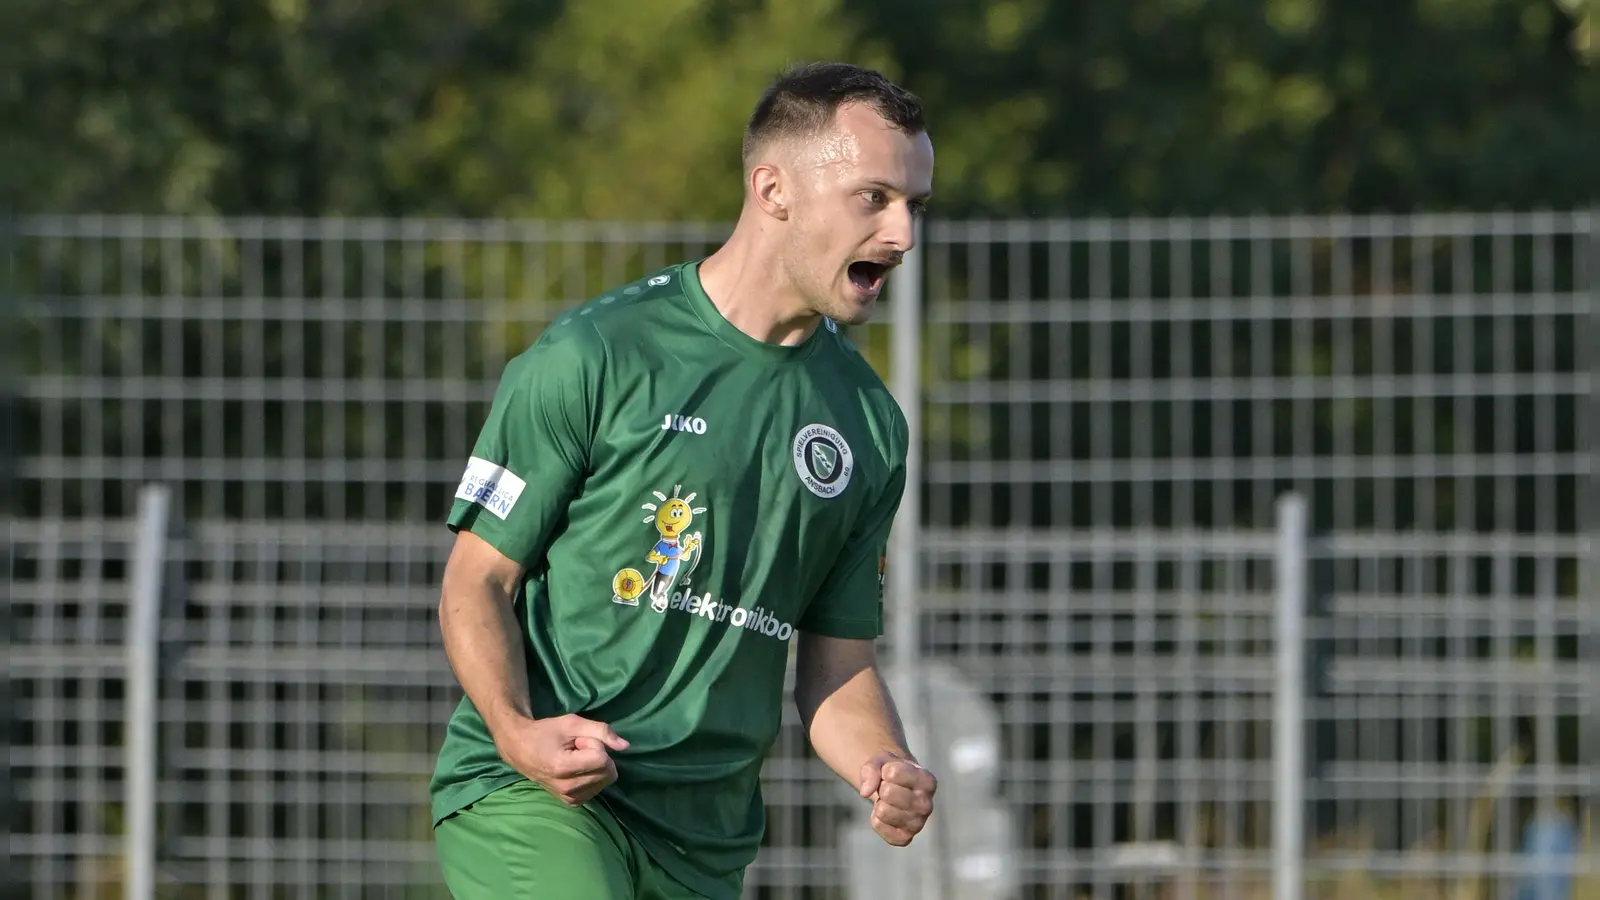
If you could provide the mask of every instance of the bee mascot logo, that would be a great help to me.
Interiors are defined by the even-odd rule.
[[[706,512],[706,508],[692,506],[696,493],[679,498],[680,484],[670,498],[657,491],[651,492],[660,503],[644,503],[641,508],[651,512],[642,521],[654,525],[660,538],[646,555],[645,562],[654,566],[650,576],[645,576],[637,569],[629,567],[619,571],[613,578],[613,602],[637,607],[640,596],[649,596],[652,610],[663,614],[667,609],[673,592],[680,582],[686,589],[690,583],[690,576],[698,564],[704,536],[699,532],[686,533],[697,516]]]

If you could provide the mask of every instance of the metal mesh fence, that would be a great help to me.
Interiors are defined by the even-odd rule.
[[[1593,526],[1594,219],[1554,214],[1399,218],[929,223],[924,242],[920,636],[927,657],[947,662],[990,701],[1000,725],[999,802],[1015,824],[1014,875],[1022,897],[1264,897],[1269,876],[1273,503],[1287,489],[1307,496],[1318,533],[1308,660],[1308,896],[1423,897],[1480,877],[1501,897],[1516,885],[1526,827],[1536,816],[1569,816],[1586,836],[1600,762]],[[141,484],[171,484],[183,524],[161,641],[160,875],[167,896],[438,896],[423,788],[456,689],[439,647],[434,609],[448,535],[439,524],[502,365],[563,308],[717,244],[722,226],[49,218],[26,220],[7,250],[21,325],[19,512],[7,526],[12,814],[8,853],[34,897],[90,896],[123,878],[122,727],[131,518]],[[833,775],[809,754],[792,710],[768,767],[769,845],[749,876],[751,897],[845,896],[844,803]],[[886,325],[855,335],[880,371],[889,371]]]
[[[1319,895],[1423,897],[1481,876],[1496,897],[1509,896],[1533,812],[1585,822],[1597,785],[1597,598],[1593,564],[1592,372],[1596,363],[1593,223],[1587,216],[1530,215],[1375,218],[941,223],[927,241],[926,578],[931,649],[954,658],[998,697],[1008,758],[1002,790],[1024,813],[1029,883],[1111,897],[1112,886],[1151,876],[1183,896],[1265,897],[1270,779],[1272,593],[1251,559],[1176,555],[1173,547],[1271,527],[1275,501],[1287,490],[1306,496],[1319,534],[1309,637],[1309,880]]]

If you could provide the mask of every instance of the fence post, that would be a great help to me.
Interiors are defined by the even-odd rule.
[[[1304,498],[1292,492],[1279,498],[1275,588],[1276,602],[1276,669],[1273,739],[1274,774],[1273,857],[1274,900],[1301,900],[1303,891],[1304,801],[1305,655],[1304,624],[1308,580],[1308,522]]]
[[[906,485],[891,535],[886,569],[895,573],[887,581],[889,607],[888,649],[894,665],[905,676],[902,682],[914,695],[900,699],[898,704],[907,734],[928,736],[927,698],[918,673],[920,666],[921,499],[922,413],[922,323],[924,307],[923,226],[920,220],[914,226],[915,243],[895,272],[891,329],[890,386],[907,420]],[[942,898],[944,879],[911,866],[901,888],[906,898]],[[919,758],[934,765],[925,755],[937,752],[934,746],[912,748]],[[929,886],[916,883],[924,878],[933,881]],[[930,823],[930,831],[939,832],[938,826]]]
[[[13,361],[21,360],[21,352],[12,352],[23,330],[10,320],[20,308],[16,248],[16,216],[0,213],[0,310],[10,311],[0,318],[0,340],[6,349],[0,356],[0,509],[9,514],[15,507],[14,491],[22,457],[22,423],[20,393],[13,381],[20,373]],[[12,681],[8,671],[0,681],[0,753],[11,759],[10,738],[19,715],[12,692]],[[0,841],[9,842],[19,806],[9,766],[0,767]],[[13,569],[16,548],[8,535],[0,538],[0,583],[10,585],[15,577]],[[0,884],[22,884],[20,866],[9,852],[0,861]],[[0,602],[0,633],[10,640],[12,634],[12,603]]]
[[[165,580],[171,502],[170,489],[164,485],[147,485],[140,491],[132,575],[127,646],[127,697],[125,739],[126,866],[125,897],[129,900],[154,900],[157,855],[157,752],[160,631]]]
[[[1581,319],[1583,340],[1578,352],[1585,355],[1587,364],[1574,367],[1589,374],[1590,388],[1583,408],[1577,417],[1577,446],[1589,448],[1589,469],[1579,510],[1581,531],[1589,546],[1580,563],[1578,593],[1587,600],[1589,626],[1579,648],[1580,657],[1590,660],[1600,658],[1600,610],[1600,446],[1595,439],[1600,433],[1600,204],[1588,210],[1583,226],[1587,247],[1576,262],[1576,287],[1588,296],[1586,315]],[[1591,690],[1580,721],[1579,759],[1600,760],[1600,706],[1594,698],[1600,697],[1600,666],[1591,667]],[[1591,778],[1581,813],[1589,822],[1600,807],[1600,779]]]
[[[914,670],[920,651],[918,596],[920,577],[921,509],[922,395],[921,379],[923,287],[921,225],[917,224],[918,241],[895,273],[891,335],[890,373],[891,391],[904,412],[908,427],[905,492],[893,526],[888,566],[894,575],[888,582],[891,611],[888,645],[896,664]]]

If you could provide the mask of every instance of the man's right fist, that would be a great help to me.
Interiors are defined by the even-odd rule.
[[[506,762],[571,807],[581,806],[617,779],[617,771],[608,751],[623,751],[630,745],[607,725],[570,714],[548,719],[518,719],[501,728],[496,737],[497,750]]]

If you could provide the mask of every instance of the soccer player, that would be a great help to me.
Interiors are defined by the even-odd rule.
[[[713,255],[667,268],[567,311],[506,367],[448,516],[456,540],[444,573],[439,611],[444,647],[466,695],[451,718],[430,788],[437,851],[448,887],[459,898],[566,900],[736,900],[765,832],[759,773],[779,730],[790,645],[797,652],[794,701],[817,755],[872,804],[871,826],[890,845],[908,845],[930,817],[937,779],[914,759],[876,665],[887,536],[906,485],[907,421],[880,379],[837,327],[868,320],[889,272],[913,244],[913,223],[931,191],[933,156],[919,100],[873,71],[842,63],[792,69],[768,87],[750,118],[744,141],[744,203],[734,234]]]

